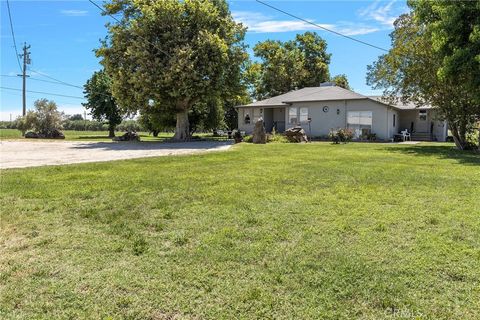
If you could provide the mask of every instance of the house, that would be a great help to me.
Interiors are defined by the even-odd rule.
[[[307,134],[312,137],[326,137],[330,131],[340,128],[349,128],[353,130],[356,139],[365,139],[369,133],[375,133],[378,140],[390,140],[401,131],[407,129],[412,133],[412,139],[423,140],[446,141],[447,127],[445,120],[437,119],[434,108],[427,106],[417,108],[413,105],[406,105],[401,103],[390,105],[377,96],[365,96],[349,90],[328,83],[315,87],[308,87],[245,105],[237,106],[238,112],[238,130],[251,134],[257,120],[262,118],[267,132],[271,132],[274,127],[277,132],[283,132],[290,127],[299,126],[303,127]]]

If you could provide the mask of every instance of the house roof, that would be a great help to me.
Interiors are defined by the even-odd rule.
[[[365,96],[344,88],[336,86],[320,86],[318,87],[307,87],[302,89],[290,91],[290,92],[273,97],[262,100],[256,101],[250,104],[237,106],[238,107],[274,107],[287,106],[293,103],[322,101],[343,100],[365,100],[367,99],[375,101],[384,105],[393,107],[400,110],[431,109],[432,107],[428,105],[418,107],[412,103],[404,103],[399,100],[396,103],[392,104],[380,96]]]
[[[397,103],[392,104],[387,101],[381,96],[368,96],[370,99],[378,101],[385,104],[391,105],[401,110],[409,110],[422,109],[426,110],[427,109],[432,109],[432,105],[425,105],[418,107],[413,103],[404,103],[399,99],[395,102]]]
[[[346,89],[336,86],[322,86],[320,87],[308,87],[301,89],[291,91],[287,93],[270,98],[254,102],[247,105],[243,105],[238,107],[258,107],[281,106],[286,106],[292,103],[299,102],[327,101],[336,100],[349,100],[368,99],[368,97],[362,95]]]

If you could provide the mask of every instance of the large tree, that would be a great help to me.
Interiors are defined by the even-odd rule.
[[[95,120],[108,122],[109,137],[115,137],[115,127],[122,122],[123,113],[117,104],[115,99],[112,94],[112,87],[111,80],[104,70],[100,71],[96,71],[84,86],[84,93],[88,103],[83,103],[83,106],[90,110],[90,113]]]
[[[248,74],[251,79],[255,98],[260,99],[266,98],[285,93],[292,90],[310,86],[317,86],[321,83],[330,80],[328,64],[330,63],[330,55],[326,51],[327,44],[319,35],[314,32],[305,32],[307,33],[297,35],[296,39],[284,42],[275,40],[268,40],[258,43],[254,48],[254,53],[262,62],[252,64],[248,70]]]
[[[479,88],[474,85],[476,77],[470,77],[460,64],[451,62],[460,56],[465,59],[464,63],[477,70],[472,70],[472,74],[478,74],[480,60],[476,58],[474,54],[461,54],[466,51],[471,53],[470,41],[479,41],[475,36],[480,27],[474,20],[478,18],[480,7],[463,2],[434,1],[412,1],[408,3],[411,9],[410,13],[400,16],[395,23],[395,30],[391,33],[392,43],[392,48],[387,54],[383,55],[372,65],[368,67],[367,83],[378,89],[384,89],[384,96],[392,101],[400,98],[405,102],[413,102],[418,105],[429,104],[436,108],[440,116],[447,120],[458,149],[471,148],[468,137],[480,113],[478,97]],[[470,40],[466,41],[459,40],[448,43],[443,41],[449,37],[456,37]],[[452,19],[464,27],[454,28],[452,24]],[[451,29],[445,26],[446,19],[450,21]],[[467,23],[462,22],[463,17],[458,13],[462,11]],[[450,72],[457,69],[458,73]]]
[[[114,0],[105,6],[108,14],[122,15],[120,22],[108,26],[110,36],[96,53],[103,58],[102,62],[112,79],[113,93],[122,106],[126,106],[134,111],[145,108],[157,109],[174,116],[176,120],[175,139],[182,140],[188,139],[190,135],[188,115],[193,105],[221,97],[226,88],[236,87],[231,84],[240,78],[241,67],[246,59],[245,49],[242,43],[246,29],[233,20],[225,0],[187,0],[183,1],[173,0],[156,1],[140,0]]]

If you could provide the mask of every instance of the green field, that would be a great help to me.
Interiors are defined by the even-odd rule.
[[[92,141],[103,142],[112,141],[112,139],[108,137],[108,131],[82,131],[67,130],[63,131],[66,141]],[[33,141],[46,140],[44,139],[26,139],[22,136],[20,131],[15,129],[0,129],[0,140],[16,140],[20,139],[28,141]],[[158,135],[158,137],[153,136],[147,132],[138,132],[142,141],[160,141],[158,142],[164,141],[173,137],[173,133],[163,132]],[[213,137],[211,133],[195,133],[194,137],[205,139],[216,140],[223,140],[227,137]],[[120,136],[124,134],[124,132],[116,132],[116,136]],[[50,141],[52,139],[47,139]]]
[[[394,145],[352,143],[347,145],[313,144],[235,145],[231,151],[200,155],[152,158],[100,163],[7,170],[1,172],[0,289],[0,318],[5,319],[274,319],[478,319],[480,309],[480,155],[456,151],[451,144]]]
[[[65,140],[72,141],[111,141],[111,138],[108,137],[108,131],[82,131],[66,130],[61,132],[63,132],[65,136]],[[20,131],[16,129],[0,129],[0,139],[24,139],[22,136]],[[174,133],[164,133],[160,134],[158,138],[153,137],[147,132],[138,132],[142,140],[147,141],[160,141],[163,139],[172,137]],[[116,135],[119,136],[123,134],[123,132],[116,132]],[[28,139],[28,141],[38,141],[38,139]]]

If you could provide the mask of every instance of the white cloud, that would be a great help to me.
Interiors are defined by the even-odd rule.
[[[70,9],[72,10],[62,10],[59,12],[63,15],[68,16],[77,16],[75,17],[82,16],[86,16],[88,12],[89,11],[83,10],[74,10]]]
[[[383,5],[381,4],[379,0],[376,0],[367,7],[359,11],[360,16],[377,22],[386,27],[393,28],[393,24],[396,19],[400,14],[393,5],[395,4],[396,0],[393,0]]]
[[[298,20],[285,20],[275,19],[257,12],[243,11],[231,12],[235,20],[242,23],[247,26],[249,32],[262,33],[271,33],[296,31],[317,30],[322,30],[309,23]],[[378,31],[378,28],[373,27],[362,24],[356,24],[348,22],[340,22],[335,24],[325,24],[315,23],[322,27],[336,31],[349,36],[366,34]],[[316,22],[311,19],[307,21]]]

